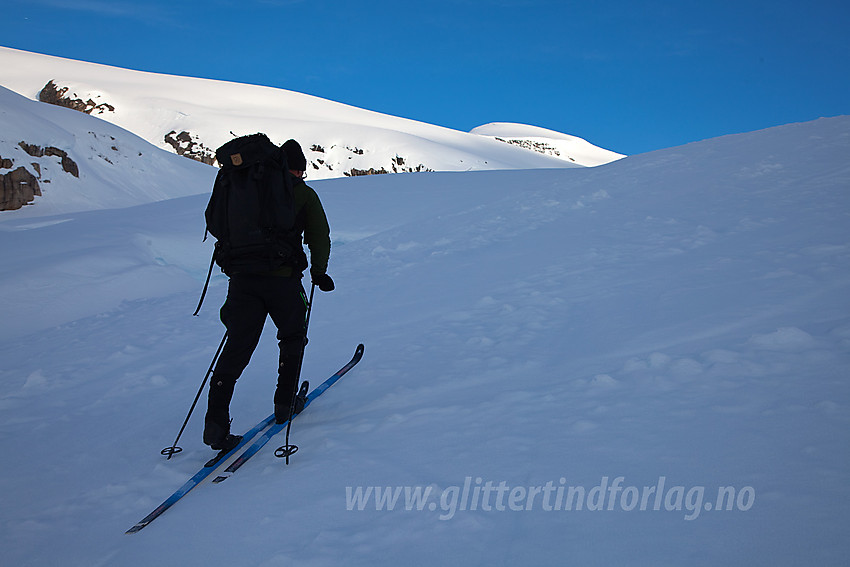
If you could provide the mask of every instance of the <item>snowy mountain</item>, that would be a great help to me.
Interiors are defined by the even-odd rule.
[[[157,148],[135,135],[113,124],[73,110],[30,100],[0,86],[0,220],[99,209],[119,208],[182,196],[209,192],[215,175],[215,168],[176,155]],[[35,196],[37,206],[21,207],[32,202]]]
[[[201,317],[191,318],[212,247],[202,242],[204,194],[121,208],[26,218],[14,214],[0,224],[0,293],[5,300],[0,339],[0,451],[5,457],[0,473],[3,564],[13,565],[596,565],[843,565],[850,549],[846,536],[850,433],[850,201],[850,117],[839,117],[716,139],[628,158],[601,167],[362,177],[315,182],[334,230],[331,268],[338,290],[316,296],[303,375],[315,384],[340,367],[360,340],[366,344],[365,359],[294,422],[292,440],[301,447],[288,467],[271,455],[276,439],[224,484],[202,484],[138,535],[123,534],[192,475],[212,453],[201,444],[202,409],[197,409],[182,439],[184,452],[167,462],[158,452],[173,441],[223,332],[217,313],[227,281],[216,275]],[[232,428],[243,432],[271,412],[277,344],[269,328],[235,392]],[[94,151],[72,156],[78,163],[112,151],[100,133]],[[30,142],[54,146],[59,132]]]
[[[482,136],[381,114],[302,94],[275,88],[141,72],[48,56],[0,47],[0,66],[4,69],[0,84],[27,97],[63,104],[100,117],[140,136],[156,146],[210,163],[214,160],[214,149],[234,136],[262,131],[278,143],[295,137],[305,150],[310,178],[317,179],[391,172],[548,168],[606,163],[624,156],[585,144],[574,155],[566,145],[557,153],[543,153],[500,142],[487,135]]]

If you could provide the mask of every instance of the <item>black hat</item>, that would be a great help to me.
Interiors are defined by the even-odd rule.
[[[306,171],[306,159],[302,150],[297,141],[290,139],[283,144],[282,148],[286,156],[289,169],[296,171]]]

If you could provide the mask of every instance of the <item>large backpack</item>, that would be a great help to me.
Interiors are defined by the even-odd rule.
[[[284,152],[263,133],[233,139],[216,150],[216,158],[221,166],[216,178],[205,214],[207,232],[217,238],[213,259],[229,277],[237,273],[257,274],[273,272],[285,266],[291,267],[294,274],[303,271],[308,266],[301,239],[301,234],[294,224],[296,215],[292,183]]]

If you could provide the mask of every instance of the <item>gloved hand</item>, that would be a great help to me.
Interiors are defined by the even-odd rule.
[[[322,274],[316,274],[311,272],[312,283],[316,285],[321,291],[325,292],[329,292],[335,290],[335,286],[334,282],[330,276],[326,273]]]

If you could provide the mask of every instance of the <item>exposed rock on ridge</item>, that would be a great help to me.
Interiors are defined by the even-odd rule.
[[[499,137],[495,137],[495,140],[514,145],[543,154],[557,157],[561,157],[561,152],[556,148],[544,142],[525,139],[506,139]],[[575,162],[575,159],[568,157],[570,161]]]
[[[174,129],[164,136],[164,141],[173,147],[177,154],[209,165],[213,165],[215,161],[215,155],[214,151],[203,144],[198,136],[193,136],[189,131],[183,131],[178,134]]]
[[[42,88],[37,98],[42,102],[74,109],[87,114],[95,113],[100,114],[107,112],[115,112],[115,107],[107,103],[97,103],[90,98],[85,101],[79,98],[73,98],[67,95],[69,87],[58,87],[52,79]]]

